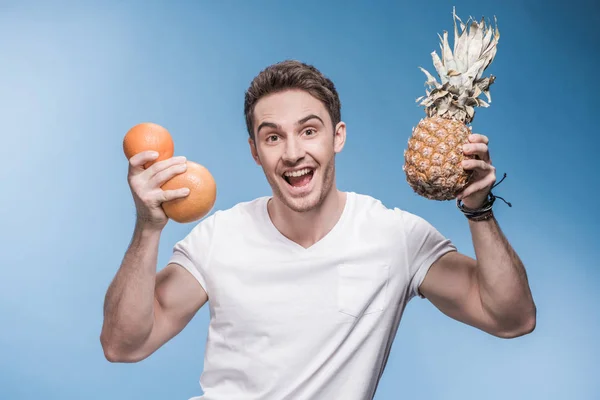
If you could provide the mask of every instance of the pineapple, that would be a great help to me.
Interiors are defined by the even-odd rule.
[[[494,76],[482,77],[483,72],[492,62],[496,54],[500,31],[492,28],[482,20],[478,23],[470,17],[466,24],[461,21],[453,10],[454,28],[454,50],[450,49],[447,30],[440,37],[441,59],[434,50],[431,54],[434,66],[441,80],[441,84],[426,70],[420,67],[427,77],[426,95],[415,100],[425,107],[426,118],[422,119],[412,131],[407,148],[404,152],[405,163],[403,167],[409,185],[419,195],[432,200],[452,200],[467,187],[472,178],[472,171],[465,171],[461,165],[463,159],[475,157],[462,154],[462,145],[468,143],[468,136],[471,132],[470,124],[474,117],[476,107],[488,107],[491,102],[489,87],[496,80]],[[487,102],[479,98],[482,93],[486,96]],[[458,33],[457,21],[461,27]]]

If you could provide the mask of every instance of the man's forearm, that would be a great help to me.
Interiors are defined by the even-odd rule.
[[[152,330],[154,318],[154,297],[158,247],[161,234],[159,230],[148,229],[136,224],[134,235],[120,267],[106,294],[104,309],[104,322],[101,340],[106,352],[116,352],[134,350],[146,340]]]
[[[484,221],[469,221],[478,267],[478,281],[482,304],[485,310],[497,323],[503,335],[513,336],[528,333],[534,328],[536,312],[524,265],[502,232],[494,217]]]

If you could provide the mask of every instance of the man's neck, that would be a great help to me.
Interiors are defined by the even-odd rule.
[[[277,229],[285,236],[305,248],[307,248],[318,242],[330,232],[340,219],[345,206],[347,195],[334,187],[323,201],[320,206],[310,211],[299,213],[292,210],[276,199],[272,198],[268,205],[268,209],[271,220]]]

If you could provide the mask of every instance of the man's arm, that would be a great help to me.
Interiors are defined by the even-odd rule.
[[[156,274],[156,260],[160,231],[148,230],[140,228],[136,230],[131,244],[125,256],[122,264],[107,292],[104,309],[104,321],[100,339],[106,358],[112,362],[135,362],[145,359],[182,330],[196,313],[207,302],[207,295],[198,282],[187,270],[175,264],[170,264]]]
[[[536,310],[523,264],[503,234],[496,220],[492,218],[476,221],[469,219],[469,225],[475,252],[476,260],[456,252],[447,253],[434,263],[420,286],[419,291],[443,312],[453,318],[499,337],[512,338],[533,332],[536,322]],[[489,140],[486,136],[472,133],[469,137],[469,143],[462,146],[464,154],[478,156],[474,159],[466,159],[462,161],[463,169],[472,171],[473,180],[457,197],[467,209],[478,210],[485,202],[496,182],[495,169],[492,165],[488,146]]]
[[[452,318],[478,328],[493,335],[504,338],[512,338],[528,334],[534,330],[536,322],[536,310],[523,264],[503,234],[495,219],[491,218],[483,221],[469,221],[476,256],[476,260],[458,252],[450,252],[441,257],[433,264],[419,288],[422,295],[429,300],[441,311]]]
[[[445,314],[452,318],[478,328],[493,335],[504,338],[512,338],[531,333],[535,327],[536,310],[523,264],[502,233],[495,219],[482,221],[469,221],[477,260],[457,252],[451,252],[446,254],[433,264],[419,288],[421,294]]]
[[[187,166],[185,157],[174,157],[156,162],[157,152],[145,151],[132,156],[129,160],[128,181],[136,208],[137,217],[133,237],[117,273],[106,292],[104,308],[104,318],[100,339],[106,358],[111,361],[128,362],[138,361],[145,358],[180,331],[189,321],[197,310],[207,301],[207,295],[191,274],[178,266],[170,265],[156,275],[158,249],[161,233],[168,220],[167,216],[161,206],[163,202],[186,197],[190,191],[186,188],[167,190],[160,189],[164,182],[185,171]],[[148,163],[153,164],[147,168],[143,167]]]

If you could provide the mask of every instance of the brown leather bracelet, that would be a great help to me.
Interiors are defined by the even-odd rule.
[[[480,208],[476,209],[468,209],[463,205],[462,201],[457,199],[456,203],[457,207],[465,216],[470,217],[475,217],[486,214],[490,212],[495,201],[495,196],[490,194],[488,198],[484,204]]]
[[[469,220],[474,221],[482,221],[490,219],[494,217],[493,211],[490,210],[490,211],[481,214],[475,215],[471,215],[473,216],[468,215],[466,216]]]
[[[510,207],[512,207],[512,204],[508,202],[500,196],[496,196],[490,191],[488,197],[485,202],[480,208],[476,209],[469,209],[465,207],[461,200],[457,199],[456,204],[457,208],[470,220],[475,221],[480,221],[487,220],[494,217],[492,207],[496,199],[500,199],[504,202]],[[498,182],[492,186],[492,189],[496,187],[499,184],[506,178],[506,174],[504,174],[503,178]]]

